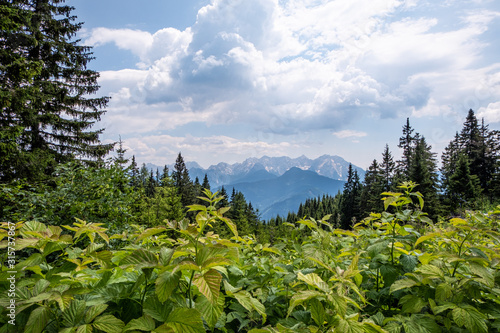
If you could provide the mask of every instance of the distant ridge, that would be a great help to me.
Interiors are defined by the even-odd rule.
[[[192,180],[197,177],[201,183],[206,173],[209,180],[212,190],[219,190],[223,185],[230,194],[233,187],[244,194],[245,198],[261,212],[261,218],[266,220],[279,214],[284,216],[290,211],[296,210],[300,204],[309,198],[320,196],[324,194],[334,195],[343,190],[343,185],[347,179],[347,172],[350,163],[340,156],[323,155],[315,159],[310,159],[303,155],[297,158],[264,156],[260,158],[249,158],[240,163],[229,164],[222,162],[205,169],[195,162],[185,162]],[[357,171],[360,179],[364,179],[365,171],[360,167],[353,165],[353,169]],[[154,170],[162,170],[163,166],[148,164],[148,168]],[[174,165],[167,165],[172,173]]]

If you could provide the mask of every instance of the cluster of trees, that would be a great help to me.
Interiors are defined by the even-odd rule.
[[[422,210],[433,219],[458,214],[465,209],[482,208],[486,205],[496,203],[500,198],[500,130],[490,130],[483,120],[479,122],[473,110],[469,110],[462,129],[449,144],[441,156],[442,162],[439,169],[437,158],[424,136],[415,131],[408,118],[403,128],[398,146],[402,151],[401,159],[395,161],[388,144],[384,148],[381,161],[373,160],[362,182],[356,171],[349,167],[347,180],[343,192],[334,197],[326,196],[322,198],[311,199],[299,207],[297,214],[289,214],[287,219],[277,218],[271,221],[275,223],[294,222],[303,217],[321,218],[320,212],[325,215],[331,214],[330,222],[335,225],[344,229],[349,229],[356,222],[373,212],[381,212],[385,209],[379,193],[388,192],[398,192],[398,184],[410,180],[418,184],[417,190],[424,196],[426,203]]]

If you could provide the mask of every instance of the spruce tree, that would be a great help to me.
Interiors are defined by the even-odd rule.
[[[388,144],[385,145],[384,151],[382,155],[382,161],[380,165],[380,169],[381,179],[383,186],[383,191],[391,191],[396,184],[394,184],[395,173],[396,169],[396,164],[393,159],[392,153],[390,151]]]
[[[83,24],[74,22],[75,18],[71,13],[73,8],[65,5],[63,0],[13,0],[2,2],[2,13],[15,13],[16,19],[13,25],[10,19],[2,27],[0,39],[1,59],[1,73],[2,109],[0,121],[2,142],[6,132],[11,146],[15,142],[14,152],[2,157],[0,175],[2,180],[25,178],[29,180],[41,179],[52,173],[56,164],[78,159],[89,163],[99,161],[112,149],[113,144],[102,145],[98,139],[103,129],[94,129],[93,125],[100,120],[108,101],[108,97],[91,98],[99,89],[97,82],[99,74],[86,68],[93,55],[88,47],[78,45],[80,41],[73,38]],[[22,69],[21,74],[15,72],[16,67]]]
[[[342,229],[351,229],[353,221],[360,218],[361,214],[360,210],[360,206],[361,184],[356,170],[353,171],[352,165],[349,164],[347,181],[344,185],[344,190],[342,194],[341,209],[341,225],[340,225]]]
[[[398,148],[402,149],[402,159],[397,162],[397,170],[399,175],[403,178],[407,178],[409,174],[411,166],[411,157],[419,133],[413,134],[414,130],[410,124],[409,118],[407,118],[406,124],[403,126],[402,135],[399,140]]]
[[[467,208],[473,206],[473,202],[479,197],[481,189],[479,183],[478,177],[470,173],[469,162],[465,153],[459,153],[456,167],[453,173],[449,178],[449,189],[448,196],[450,201],[449,203],[453,211],[459,208]]]
[[[418,184],[417,190],[424,196],[425,204],[423,211],[426,212],[434,219],[436,218],[440,210],[438,196],[438,184],[437,165],[435,155],[431,150],[432,148],[429,144],[428,146],[425,139],[422,135],[418,140],[411,156],[411,168],[409,174],[409,179]]]
[[[194,186],[190,179],[189,172],[186,166],[183,158],[180,152],[179,153],[174,166],[174,170],[172,174],[172,179],[173,177],[175,187],[177,188],[178,192],[181,197],[181,202],[184,207],[189,205],[194,204],[195,197]]]
[[[364,185],[362,189],[360,200],[361,209],[363,213],[363,215],[367,215],[372,212],[381,212],[383,209],[383,203],[380,194],[385,191],[385,181],[379,165],[376,160],[373,160],[365,175],[364,180]]]
[[[204,189],[211,190],[210,184],[208,178],[207,174],[205,174],[202,185],[203,190]]]

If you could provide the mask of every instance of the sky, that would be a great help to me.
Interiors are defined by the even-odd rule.
[[[89,63],[89,68],[100,72],[100,95],[112,97],[99,126],[106,129],[101,138],[103,142],[123,141],[128,157],[134,155],[139,163],[172,164],[180,151],[186,161],[195,161],[204,167],[221,162],[236,163],[249,157],[282,156],[315,158],[324,154],[338,155],[366,170],[374,159],[380,160],[386,143],[396,159],[402,154],[397,145],[407,118],[414,129],[424,136],[438,156],[462,127],[468,110],[472,109],[493,129],[500,129],[500,0],[202,0],[68,0],[79,22],[85,22],[78,34],[82,45],[92,46],[96,59]]]

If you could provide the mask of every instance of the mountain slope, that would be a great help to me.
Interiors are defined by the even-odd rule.
[[[267,220],[274,217],[278,214],[285,215],[290,211],[295,211],[301,202],[304,202],[308,198],[316,197],[325,194],[336,195],[338,191],[343,189],[344,181],[336,180],[323,176],[321,176],[312,171],[299,169],[301,168],[293,167],[282,175],[273,179],[264,180],[253,182],[245,182],[225,185],[226,190],[231,193],[233,187],[238,191],[242,192],[249,203],[250,203],[261,212],[261,218]]]

